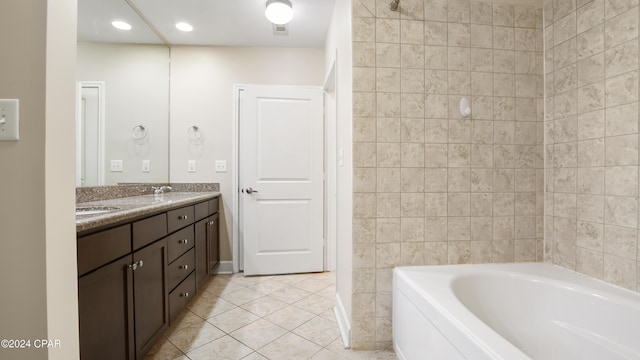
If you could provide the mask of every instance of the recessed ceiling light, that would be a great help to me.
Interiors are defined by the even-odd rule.
[[[112,26],[113,26],[118,29],[123,30],[131,30],[132,28],[133,27],[129,24],[123,21],[122,21],[117,20],[112,22]]]
[[[184,22],[180,22],[175,25],[177,29],[185,32],[189,32],[193,30],[193,26],[192,26],[189,24]]]

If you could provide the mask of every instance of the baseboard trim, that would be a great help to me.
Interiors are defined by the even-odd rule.
[[[232,274],[233,272],[233,261],[220,261],[219,267],[215,270],[215,274]]]
[[[350,331],[351,327],[345,311],[344,306],[338,293],[336,293],[336,306],[334,307],[334,311],[337,321],[339,328],[339,330],[345,349],[351,349],[351,336]]]

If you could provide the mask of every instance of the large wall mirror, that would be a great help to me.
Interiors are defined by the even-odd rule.
[[[168,182],[169,174],[169,101],[170,49],[145,23],[125,0],[83,0],[78,2],[77,87],[76,138],[76,186],[115,185],[119,183]],[[118,29],[111,24],[115,21],[127,22],[131,27],[130,31]]]

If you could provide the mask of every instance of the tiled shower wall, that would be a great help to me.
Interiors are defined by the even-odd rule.
[[[545,260],[633,290],[638,290],[638,197],[638,40],[639,9],[637,0],[546,0],[544,5],[546,106],[545,117],[546,170],[545,221]]]
[[[353,0],[353,162],[354,166],[352,344],[356,348],[383,348],[391,345],[391,313],[392,267],[404,265],[541,261],[543,252],[544,129],[542,9],[480,1],[458,0],[401,0],[398,12],[388,10],[389,0]],[[472,114],[468,119],[460,116],[459,101],[464,95],[472,101]]]

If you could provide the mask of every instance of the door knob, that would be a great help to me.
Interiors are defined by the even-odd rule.
[[[248,187],[250,188],[246,189],[246,192],[249,194],[251,194],[255,192],[256,192],[257,194],[258,190],[254,190],[252,187]]]

